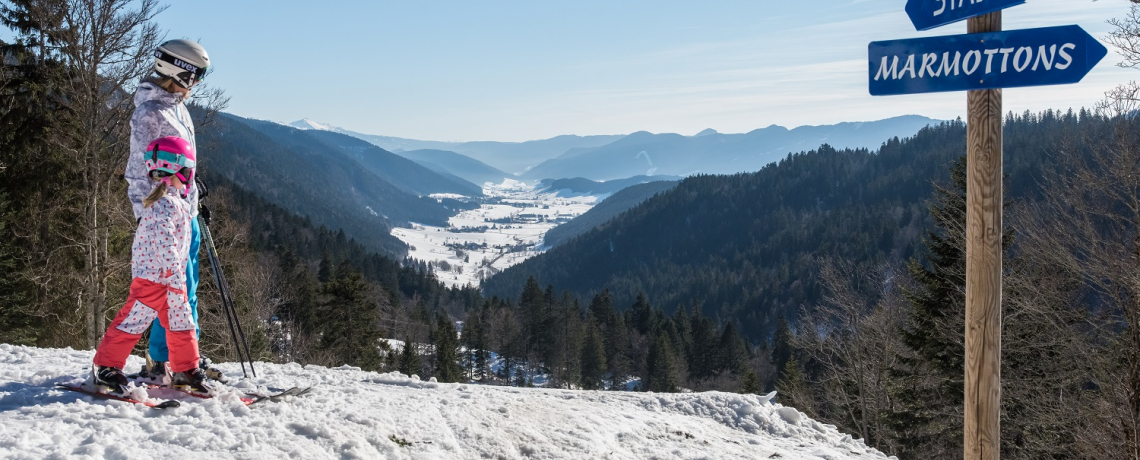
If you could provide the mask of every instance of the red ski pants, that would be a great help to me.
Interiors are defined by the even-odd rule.
[[[98,347],[94,360],[95,365],[123,369],[128,357],[141,336],[156,318],[167,331],[167,342],[170,352],[168,366],[171,372],[186,372],[199,366],[199,354],[195,326],[185,292],[174,290],[165,285],[135,277],[131,284],[129,297],[112,322]]]

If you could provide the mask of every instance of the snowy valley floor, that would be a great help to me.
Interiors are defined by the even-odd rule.
[[[160,410],[53,389],[53,385],[77,380],[89,364],[94,352],[65,349],[42,349],[0,344],[0,458],[212,458],[270,459],[283,458],[505,459],[528,458],[612,459],[870,459],[887,457],[850,437],[760,396],[719,393],[664,394],[533,389],[427,382],[397,374],[378,374],[347,367],[338,368],[258,363],[258,378],[242,381],[238,387],[317,385],[310,395],[248,407],[227,399],[186,401],[180,408]],[[241,367],[233,363],[219,366],[230,375],[241,377]],[[138,369],[142,359],[132,356],[127,371]]]

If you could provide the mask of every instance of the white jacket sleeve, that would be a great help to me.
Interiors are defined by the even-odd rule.
[[[190,126],[180,129],[174,123],[184,124],[189,118],[188,113],[184,116],[188,119],[184,121],[170,118],[176,113],[164,114],[160,105],[154,102],[146,102],[136,107],[130,122],[131,129],[130,152],[124,174],[128,184],[127,191],[136,219],[141,217],[143,208],[143,200],[153,189],[153,185],[147,176],[148,172],[144,162],[147,154],[146,147],[155,139],[166,136],[188,137],[182,131],[190,129],[189,136],[191,143],[194,134]],[[188,184],[187,200],[191,203],[191,215],[196,217],[198,191],[195,184]]]
[[[176,219],[185,219],[185,214],[180,213],[176,206],[167,199],[161,199],[153,205],[155,220],[149,236],[152,242],[152,254],[159,270],[160,277],[158,282],[165,285],[174,290],[185,292],[186,286],[186,256],[182,242],[186,239],[186,235],[180,233],[175,223]],[[184,228],[183,233],[189,230]]]
[[[153,188],[153,185],[147,177],[147,169],[144,163],[144,155],[147,145],[155,139],[162,136],[161,122],[162,116],[156,111],[144,104],[136,109],[130,121],[131,131],[130,152],[125,170],[125,177],[128,183],[127,191],[136,219],[141,217],[143,208],[143,201]]]

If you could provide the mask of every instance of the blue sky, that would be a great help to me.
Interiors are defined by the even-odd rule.
[[[169,37],[197,39],[208,49],[215,69],[208,80],[232,97],[228,111],[241,116],[287,122],[305,117],[360,132],[428,140],[464,141],[475,140],[522,141],[564,134],[620,134],[643,130],[691,135],[707,127],[731,134],[777,124],[789,127],[880,119],[908,113],[940,118],[965,117],[965,93],[870,97],[867,90],[867,45],[870,41],[965,33],[965,22],[917,33],[904,12],[904,0],[751,1],[495,1],[202,1],[176,2],[156,18]],[[1004,29],[1078,24],[1100,39],[1113,29],[1104,21],[1126,16],[1128,0],[1030,0],[1004,12]],[[1005,90],[1005,109],[1015,111],[1091,107],[1106,90],[1140,76],[1137,70],[1116,68],[1120,58],[1110,46],[1110,54],[1078,85]]]

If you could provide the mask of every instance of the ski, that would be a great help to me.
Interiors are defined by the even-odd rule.
[[[269,401],[278,402],[289,396],[299,396],[308,393],[313,387],[294,387],[286,389],[271,389],[269,394],[246,393],[238,399],[245,405],[248,406],[265,401]],[[213,399],[216,395],[203,394],[181,389],[154,384],[147,384],[147,388],[154,389],[169,390],[194,397],[200,399]]]
[[[154,409],[164,409],[178,407],[181,405],[180,401],[174,400],[144,401],[139,400],[125,396],[111,393],[103,393],[86,389],[78,385],[58,384],[54,388],[77,392],[104,399],[122,401],[137,404],[141,404]]]

